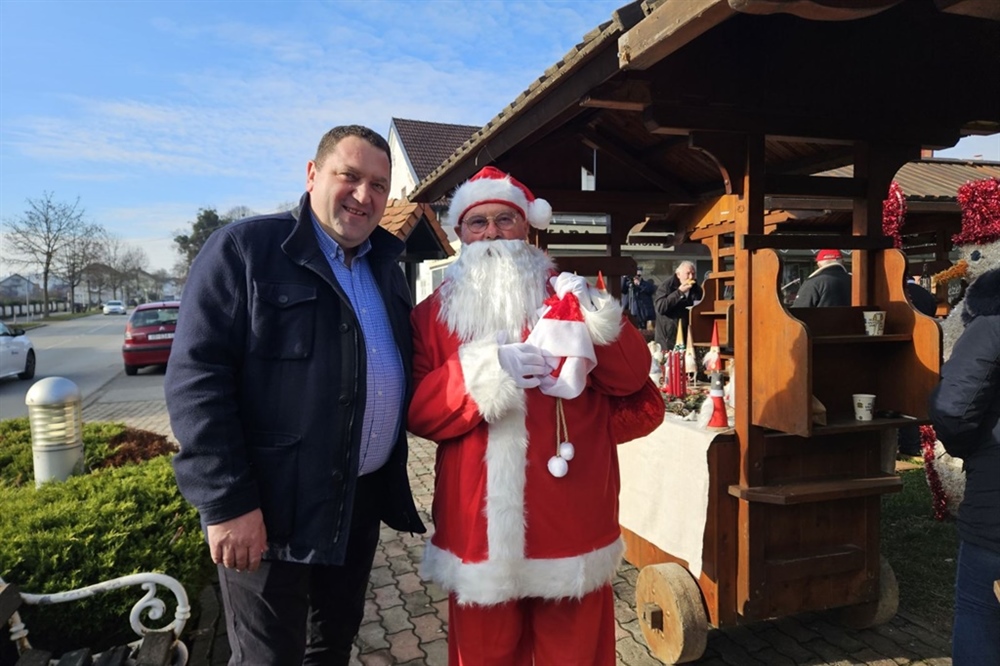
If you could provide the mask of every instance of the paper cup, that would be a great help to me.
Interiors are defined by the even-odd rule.
[[[875,394],[852,394],[855,417],[857,421],[871,421],[873,418],[873,410],[875,398]]]
[[[865,329],[866,335],[875,336],[883,335],[885,319],[885,311],[863,311],[864,319]]]

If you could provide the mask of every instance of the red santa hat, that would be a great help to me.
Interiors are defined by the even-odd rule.
[[[456,225],[460,223],[468,210],[475,206],[486,203],[502,203],[517,209],[534,228],[545,229],[551,221],[552,211],[550,204],[543,199],[536,198],[527,187],[510,175],[492,166],[484,168],[456,189],[453,194],[448,216]]]
[[[554,296],[546,301],[547,309],[531,331],[525,342],[538,347],[553,357],[558,364],[550,375],[544,378],[538,389],[543,393],[553,397],[572,399],[580,395],[585,388],[587,375],[597,366],[597,360],[593,342],[577,297],[571,292],[560,298]]]

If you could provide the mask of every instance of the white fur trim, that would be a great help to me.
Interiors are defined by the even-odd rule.
[[[621,331],[622,325],[622,306],[618,300],[608,295],[600,295],[596,290],[591,289],[591,297],[596,310],[592,312],[586,308],[582,308],[583,317],[595,346],[607,346],[616,340]]]
[[[520,210],[531,226],[541,229],[547,228],[551,220],[552,210],[550,204],[545,200],[536,198],[533,202],[529,202],[523,190],[512,183],[509,175],[505,178],[482,178],[467,181],[456,189],[453,195],[447,216],[448,222],[457,225],[466,211],[472,207],[482,203],[495,202],[509,204]]]
[[[497,341],[481,340],[460,345],[458,352],[467,392],[477,404],[484,419],[489,423],[493,423],[515,408],[522,420],[526,408],[524,392],[516,386],[514,379],[499,365]]]
[[[464,563],[458,557],[429,543],[426,545],[421,571],[422,576],[432,579],[448,592],[456,594],[459,604],[491,605],[526,597],[552,599],[579,598],[609,583],[615,576],[625,549],[623,541],[619,539],[604,547],[576,557],[531,560],[517,559],[505,561],[492,558],[486,562]]]

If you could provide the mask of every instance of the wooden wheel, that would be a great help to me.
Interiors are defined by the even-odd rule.
[[[658,659],[670,665],[691,662],[702,656],[706,647],[708,622],[700,590],[695,580],[687,570],[674,562],[647,566],[641,569],[636,585],[636,610],[645,640],[651,651]]]
[[[893,570],[888,562],[884,557],[880,557],[879,586],[879,595],[876,601],[843,608],[838,611],[838,618],[841,624],[854,629],[863,629],[884,624],[893,618],[898,610],[899,592],[897,581]]]

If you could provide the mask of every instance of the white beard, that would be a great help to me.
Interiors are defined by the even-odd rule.
[[[447,269],[445,281],[440,288],[441,307],[438,319],[464,343],[474,340],[497,339],[498,334],[506,334],[501,342],[520,342],[525,329],[533,326],[537,320],[539,310],[548,294],[548,279],[554,269],[553,262],[540,250],[521,240],[481,240],[463,246],[457,260]]]

